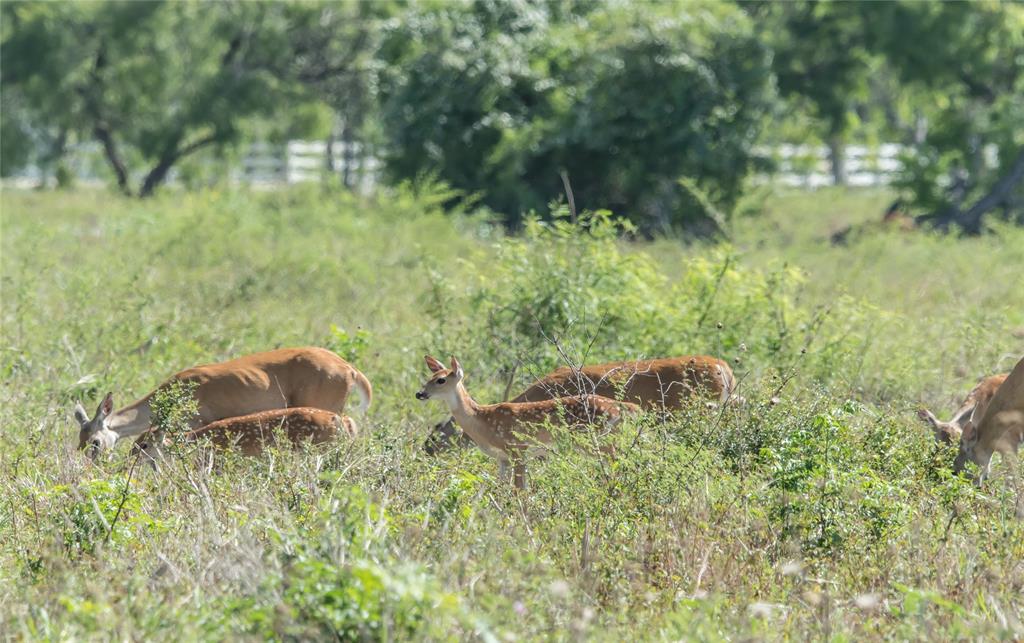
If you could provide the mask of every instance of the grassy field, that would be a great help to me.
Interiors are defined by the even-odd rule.
[[[509,238],[481,213],[442,214],[443,192],[402,190],[370,200],[316,188],[257,194],[243,192],[167,193],[151,201],[124,200],[103,192],[2,194],[2,281],[0,507],[0,638],[37,640],[406,639],[710,640],[1021,639],[1024,635],[1024,523],[1013,519],[1015,491],[1002,466],[982,490],[948,473],[954,452],[938,446],[913,413],[923,403],[945,418],[979,377],[1009,370],[1024,352],[1024,230],[1001,227],[976,240],[862,227],[844,246],[831,246],[828,235],[843,225],[877,219],[892,196],[877,191],[772,192],[735,223],[730,244],[634,241],[605,216],[529,228]],[[92,467],[77,450],[72,404],[80,398],[91,412],[108,389],[125,405],[179,369],[278,346],[325,345],[357,365],[374,382],[375,398],[358,439],[325,450],[278,452],[261,459],[224,458],[208,472],[184,452],[160,472],[134,469],[126,446]],[[667,423],[647,418],[625,428],[615,462],[585,457],[565,444],[530,469],[531,489],[519,495],[497,481],[494,463],[473,449],[429,459],[421,443],[445,409],[413,399],[426,374],[423,353],[459,356],[477,400],[500,398],[512,366],[517,389],[560,362],[562,353],[587,361],[689,353],[712,353],[732,361],[749,404],[721,413],[696,406]]]

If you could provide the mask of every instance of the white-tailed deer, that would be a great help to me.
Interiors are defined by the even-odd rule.
[[[635,403],[648,410],[677,411],[697,397],[712,398],[723,404],[742,399],[735,395],[736,383],[733,371],[724,360],[708,356],[683,356],[679,357],[625,361],[585,366],[578,370],[566,367],[560,368],[537,380],[511,402],[532,402],[588,394]],[[457,445],[463,447],[473,446],[473,441],[464,433],[459,433],[452,418],[435,425],[424,446],[429,456]]]
[[[927,408],[918,410],[918,416],[932,428],[935,438],[938,442],[951,445],[958,443],[964,430],[971,419],[972,415],[976,412],[979,419],[984,413],[989,403],[999,387],[1006,379],[1009,374],[999,374],[983,378],[969,393],[959,408],[948,422],[939,421]]]
[[[341,413],[350,392],[355,391],[360,398],[359,412],[365,412],[372,399],[372,386],[361,372],[331,351],[315,347],[303,347],[262,352],[219,363],[199,366],[178,372],[156,390],[175,382],[195,383],[193,395],[198,405],[198,415],[189,423],[193,429],[221,419],[246,415],[255,412],[292,407],[310,407]],[[112,393],[107,393],[91,420],[80,403],[75,406],[75,417],[80,426],[78,449],[87,449],[88,456],[94,459],[100,452],[113,447],[121,439],[142,434],[151,428],[153,391],[143,398],[117,411],[113,411]]]
[[[510,402],[488,405],[478,405],[463,386],[464,373],[457,359],[452,356],[450,369],[431,356],[424,356],[432,375],[416,395],[419,400],[437,399],[446,402],[456,422],[480,449],[498,461],[500,478],[507,478],[510,465],[513,470],[513,482],[517,488],[524,489],[526,472],[524,459],[529,450],[550,444],[554,440],[549,428],[551,424],[564,424],[571,428],[598,427],[612,429],[621,422],[623,412],[640,413],[640,406],[593,395],[583,395],[531,402]]]
[[[991,398],[983,412],[976,408],[970,420],[965,426],[961,436],[959,453],[954,463],[954,472],[961,472],[970,460],[981,468],[979,481],[988,476],[992,455],[997,451],[1006,454],[1016,454],[1024,438],[1024,358],[1022,358],[1002,383]]]
[[[216,421],[183,435],[182,440],[187,443],[208,441],[218,449],[235,449],[248,456],[261,455],[265,448],[275,446],[278,434],[282,430],[292,447],[300,447],[303,443],[320,444],[335,441],[341,433],[351,438],[357,435],[358,429],[352,418],[322,409],[303,407],[265,411]],[[158,462],[171,441],[162,430],[154,429],[139,436],[131,448],[134,455],[145,455],[152,464]]]

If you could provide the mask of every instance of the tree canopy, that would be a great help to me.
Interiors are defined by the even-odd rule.
[[[827,2],[745,3],[698,1],[629,4],[602,0],[329,3],[169,2],[141,3],[109,0],[91,3],[5,2],[2,7],[0,172],[7,174],[26,164],[53,165],[73,142],[95,140],[101,145],[114,181],[124,193],[149,195],[180,160],[259,138],[340,136],[372,145],[392,182],[434,177],[488,205],[514,227],[524,215],[570,193],[580,208],[609,208],[650,232],[687,226],[715,232],[743,193],[748,175],[763,161],[754,153],[760,142],[817,140],[830,145],[835,177],[842,181],[844,145],[863,139],[904,142],[910,149],[896,185],[922,221],[978,232],[987,213],[1024,220],[1024,73],[1024,6],[1012,3]]]
[[[305,50],[309,23],[323,29],[310,14],[331,19],[330,8],[311,5],[268,3],[105,2],[81,3],[18,2],[4,4],[3,91],[6,99],[32,107],[24,112],[22,121],[5,122],[5,131],[48,130],[99,141],[121,191],[147,196],[162,182],[175,162],[202,149],[237,142],[252,119],[285,118],[317,99],[309,86],[326,62]]]
[[[731,5],[675,5],[657,4],[572,6],[556,22],[554,13],[529,5],[478,3],[422,13],[402,21],[391,35],[395,45],[385,50],[390,71],[382,84],[381,119],[387,168],[396,179],[433,171],[456,187],[482,195],[485,202],[498,211],[515,214],[540,209],[564,192],[563,175],[569,179],[577,203],[590,208],[609,207],[648,227],[668,228],[676,223],[690,194],[677,180],[688,177],[717,203],[730,204],[738,197],[751,161],[751,148],[772,97],[767,51],[754,36],[749,20]]]

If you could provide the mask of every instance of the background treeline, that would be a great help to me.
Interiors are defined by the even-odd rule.
[[[693,2],[626,3],[597,0],[481,1],[474,2],[260,3],[113,2],[63,3],[7,2],[2,7],[2,166],[5,176],[30,163],[67,178],[61,164],[70,144],[99,141],[113,182],[125,193],[146,197],[166,181],[170,169],[211,157],[230,161],[245,141],[320,137],[360,143],[383,162],[386,181],[439,180],[493,210],[511,226],[564,195],[569,182],[578,208],[609,208],[649,232],[687,228],[715,233],[738,211],[752,172],[771,163],[757,153],[759,147],[783,141],[828,144],[837,183],[844,179],[843,147],[850,142],[900,142],[909,150],[896,186],[919,219],[978,232],[986,214],[1024,222],[1024,6],[1012,3],[818,2],[769,3]]]

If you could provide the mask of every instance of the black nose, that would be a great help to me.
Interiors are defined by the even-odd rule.
[[[420,391],[416,393],[416,398],[420,400],[424,400],[428,399],[426,395],[426,394],[421,391]]]

